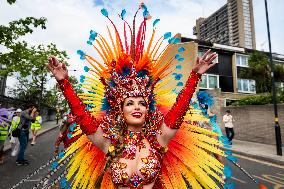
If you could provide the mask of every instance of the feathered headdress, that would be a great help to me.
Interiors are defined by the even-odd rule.
[[[146,6],[142,2],[136,12],[133,21],[132,29],[125,19],[126,10],[123,10],[119,16],[124,24],[123,40],[116,26],[110,18],[106,9],[102,9],[101,12],[110,22],[116,35],[113,37],[109,28],[108,31],[110,43],[101,35],[91,29],[89,40],[86,42],[93,47],[101,57],[102,61],[97,60],[81,50],[76,51],[82,59],[89,61],[90,67],[84,67],[84,71],[91,73],[91,76],[81,76],[81,81],[83,84],[83,88],[87,89],[89,93],[79,95],[85,104],[90,104],[89,109],[92,113],[97,115],[100,110],[113,111],[117,111],[124,99],[131,96],[139,96],[143,97],[149,106],[150,110],[154,110],[155,94],[159,91],[154,91],[157,82],[169,75],[172,71],[168,69],[176,56],[168,58],[167,55],[170,47],[180,41],[180,39],[171,37],[171,33],[167,32],[154,43],[154,39],[156,30],[155,26],[159,21],[159,19],[154,20],[152,34],[149,43],[145,47],[146,24],[151,17]],[[135,28],[136,16],[139,11],[143,11],[143,19],[137,32]],[[169,42],[162,51],[161,48],[166,40]]]

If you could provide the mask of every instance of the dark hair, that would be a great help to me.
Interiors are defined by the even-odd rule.
[[[36,107],[34,104],[30,103],[31,104],[27,104],[25,107],[25,109],[30,109],[28,108]]]
[[[231,111],[230,110],[226,110],[226,113],[231,113]]]

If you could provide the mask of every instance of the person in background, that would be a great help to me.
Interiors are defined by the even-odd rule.
[[[9,126],[8,122],[4,121],[1,121],[0,126],[0,164],[3,164],[4,162],[4,144],[6,139],[8,135],[8,132]],[[7,116],[5,115],[3,115],[2,118],[7,119]]]
[[[11,132],[13,131],[17,128],[18,128],[20,122],[20,118],[22,110],[21,109],[17,109],[15,113],[17,114],[12,118],[11,126],[9,132],[9,133],[13,133]],[[11,138],[10,141],[12,149],[11,154],[11,156],[16,156],[19,150],[19,147],[20,145],[18,137],[13,137],[11,134]]]
[[[223,121],[225,125],[225,129],[228,140],[231,142],[232,145],[232,140],[233,140],[235,133],[234,135],[234,131],[233,126],[234,128],[233,122],[235,121],[232,115],[231,116],[231,112],[230,110],[226,110],[226,113],[223,117]]]
[[[38,130],[42,129],[41,128],[42,121],[42,117],[39,115],[39,111],[38,109],[35,113],[35,122],[31,123],[32,139],[31,146],[32,144],[32,146],[36,144],[36,139]]]
[[[18,127],[19,129],[20,127],[20,137],[19,135],[20,148],[16,162],[16,163],[18,166],[23,165],[29,165],[29,163],[24,157],[25,152],[29,137],[29,131],[31,123],[35,121],[35,113],[37,110],[35,106],[33,105],[28,105],[26,110],[24,110],[21,114],[20,123]]]
[[[55,149],[54,153],[56,154],[58,153],[60,144],[63,142],[64,146],[64,148],[68,148],[71,144],[79,138],[80,138],[81,135],[79,135],[72,137],[68,137],[68,133],[73,134],[76,129],[77,126],[75,122],[75,116],[69,113],[70,114],[65,115],[63,119],[62,123],[60,127],[60,132],[58,137],[55,143]],[[73,128],[70,127],[72,126]]]

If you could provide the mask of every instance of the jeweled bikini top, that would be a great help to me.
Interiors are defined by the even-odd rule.
[[[150,152],[148,156],[142,158],[138,161],[141,166],[138,171],[134,171],[131,175],[128,175],[127,170],[127,164],[123,162],[118,161],[111,164],[110,168],[113,181],[117,186],[124,186],[132,188],[143,188],[143,186],[154,182],[156,178],[159,174],[161,167],[161,155],[155,148],[154,150],[153,142],[148,140],[142,132],[127,131],[124,141],[125,145],[122,154],[121,158],[130,160],[134,160],[138,151],[139,151],[143,148],[147,148],[146,147],[144,138],[149,142],[150,146],[149,151]]]

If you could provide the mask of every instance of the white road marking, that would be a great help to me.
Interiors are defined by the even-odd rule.
[[[41,180],[39,179],[29,179],[31,180],[26,180],[26,182],[39,182]]]
[[[234,178],[236,177],[231,177],[231,179],[235,180],[244,184],[246,184],[246,182],[240,179]]]
[[[265,161],[259,160],[249,157],[243,156],[238,154],[234,154],[235,157],[237,157],[248,160],[256,162],[270,166],[276,167],[282,169],[284,169],[284,166],[275,164],[276,163],[272,163]]]

